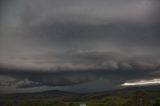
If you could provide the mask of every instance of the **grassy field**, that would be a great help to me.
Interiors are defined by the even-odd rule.
[[[160,90],[131,90],[129,91],[123,91],[109,92],[105,92],[86,94],[78,95],[74,94],[70,95],[69,93],[64,96],[63,94],[54,96],[50,95],[47,94],[49,93],[43,94],[31,94],[17,94],[1,95],[0,98],[0,106],[80,106],[80,104],[86,104],[86,106],[160,106]]]

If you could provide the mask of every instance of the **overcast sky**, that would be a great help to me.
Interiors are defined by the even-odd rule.
[[[157,0],[11,0],[2,0],[0,3],[0,91],[8,93],[13,92],[32,92],[52,89],[67,90],[79,92],[97,91],[119,89],[123,83],[158,78],[160,78],[160,51],[159,47],[160,43],[160,30],[159,1]]]

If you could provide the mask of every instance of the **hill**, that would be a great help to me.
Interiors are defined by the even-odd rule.
[[[160,87],[159,85],[155,85],[153,86],[145,86],[131,87],[115,90],[111,91],[107,91],[90,93],[81,93],[69,92],[54,90],[41,92],[33,93],[26,93],[6,94],[1,94],[0,97],[0,106],[3,104],[2,106],[31,106],[29,105],[35,106],[39,106],[40,104],[44,104],[41,106],[70,106],[70,104],[72,104],[71,106],[79,106],[80,103],[85,103],[89,105],[87,106],[124,106],[129,103],[132,102],[134,102],[132,104],[138,103],[139,98],[143,100],[143,103],[146,103],[151,104],[146,106],[160,106],[156,104],[160,103]],[[26,105],[21,105],[24,103]],[[59,104],[59,103],[63,103],[64,104]],[[110,105],[110,104],[114,104],[115,105]],[[9,104],[11,105],[6,105]],[[137,105],[132,105],[135,106]]]

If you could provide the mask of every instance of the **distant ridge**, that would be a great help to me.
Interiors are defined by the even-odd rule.
[[[154,85],[152,86],[138,86],[122,88],[123,89],[112,90],[99,92],[87,93],[81,93],[71,92],[56,90],[52,90],[40,92],[28,93],[23,93],[7,94],[0,94],[0,99],[2,100],[6,98],[22,99],[25,98],[42,99],[45,98],[51,98],[55,100],[66,100],[83,99],[84,97],[84,100],[98,98],[102,98],[106,96],[114,95],[118,95],[116,94],[120,93],[124,95],[129,95],[134,91],[141,90],[149,92],[150,95],[154,95],[155,97],[160,96],[160,85]],[[123,93],[126,92],[128,93]],[[157,92],[159,93],[156,93]]]

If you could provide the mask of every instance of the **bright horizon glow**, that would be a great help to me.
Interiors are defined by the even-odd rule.
[[[122,84],[121,86],[134,86],[147,85],[160,84],[160,79],[154,79],[150,80],[142,80],[135,82],[127,82]]]

